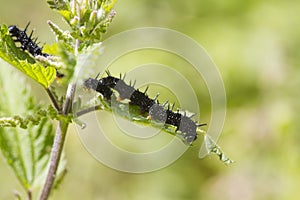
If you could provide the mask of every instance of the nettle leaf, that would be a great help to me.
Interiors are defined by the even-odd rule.
[[[53,139],[53,128],[51,123],[47,122],[48,121],[46,118],[41,120],[40,125],[36,126],[30,126],[27,130],[16,128],[0,128],[0,146],[3,154],[7,162],[11,167],[21,183],[23,187],[27,190],[40,184],[35,181],[36,180],[45,173],[45,172],[49,158],[49,153]]]
[[[55,35],[57,40],[60,41],[61,41],[65,43],[65,45],[69,45],[68,46],[69,51],[73,50],[74,52],[74,47],[71,45],[73,45],[75,40],[71,35],[69,31],[63,31],[59,26],[52,22],[53,21],[48,20],[47,22],[50,28]]]
[[[18,126],[23,129],[27,129],[29,124],[34,125],[39,125],[40,122],[43,117],[47,117],[48,116],[52,119],[57,119],[59,116],[58,112],[52,107],[54,106],[49,105],[47,110],[41,109],[39,109],[36,113],[27,115],[23,117],[19,115],[15,115],[11,117],[0,117],[0,128],[5,127],[16,127]]]
[[[99,95],[83,106],[80,107],[80,105],[73,107],[74,110],[81,110],[74,115],[76,116],[80,116],[88,112],[96,110],[104,110],[118,115],[126,119],[139,124],[146,126],[151,126],[159,129],[163,132],[170,134],[179,138],[184,142],[184,140],[178,132],[176,132],[176,128],[174,126],[166,124],[162,125],[161,123],[157,123],[147,118],[147,113],[141,114],[139,107],[132,105],[120,102],[114,94],[111,100],[112,101],[108,102],[101,96],[103,95]],[[209,154],[218,156],[220,161],[227,165],[233,163],[234,161],[228,158],[218,145],[214,142],[206,132],[199,127],[197,130],[197,134],[204,137],[204,143],[206,150]],[[80,125],[81,121],[75,117],[76,122]]]
[[[229,159],[221,149],[209,136],[210,135],[205,134],[204,137],[204,141],[206,148],[207,152],[210,154],[214,154],[218,156],[220,161],[221,161],[225,164],[228,165],[234,162],[233,160]]]
[[[29,64],[26,60],[24,61],[20,61],[17,66],[16,64],[15,66],[27,75],[39,83],[46,88],[48,88],[54,80],[56,76],[56,69],[53,67],[45,67],[39,63]]]
[[[15,43],[9,34],[8,30],[6,25],[2,24],[0,30],[0,57],[7,62],[18,69],[19,70],[30,77],[37,82],[43,86],[43,87],[48,88],[54,80],[56,76],[56,71],[55,67],[51,66],[49,66],[45,67],[42,63],[38,62],[26,52],[21,50],[21,49],[16,46]]]
[[[17,120],[29,120],[26,125],[26,129],[17,127],[0,127],[0,148],[6,160],[25,189],[28,190],[40,185],[44,179],[46,174],[50,155],[50,152],[54,137],[54,130],[51,118],[56,116],[50,106],[47,111],[41,109],[41,108],[30,95],[30,90],[25,83],[24,78],[20,77],[13,69],[4,67],[5,63],[0,62],[0,89],[3,93],[0,97],[0,117],[7,116],[11,116],[17,114],[20,116]],[[34,118],[34,116],[38,116],[38,118]]]
[[[47,2],[51,9],[63,10],[67,10],[69,9],[68,7],[68,3],[67,5],[66,1],[62,0],[48,0]]]

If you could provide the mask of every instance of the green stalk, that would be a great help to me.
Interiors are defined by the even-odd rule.
[[[76,86],[75,84],[69,84],[67,92],[66,99],[64,106],[62,110],[62,117],[59,121],[54,140],[51,152],[50,159],[50,163],[49,168],[46,179],[40,194],[39,200],[47,200],[51,192],[56,177],[56,173],[58,168],[60,159],[63,151],[63,148],[67,132],[68,126],[70,122],[68,119],[68,114],[70,113],[74,96],[74,94]]]

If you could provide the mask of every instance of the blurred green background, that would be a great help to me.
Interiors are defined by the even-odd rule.
[[[170,199],[187,200],[209,200],[224,199],[228,200],[277,199],[298,199],[300,195],[300,150],[299,141],[300,126],[298,113],[300,109],[299,103],[300,69],[300,22],[299,1],[295,0],[282,1],[278,0],[252,0],[248,1],[230,0],[226,1],[210,0],[191,0],[187,1],[175,0],[156,1],[150,0],[119,0],[115,8],[117,15],[104,37],[108,37],[116,33],[136,27],[155,26],[170,28],[181,32],[193,38],[206,49],[218,67],[223,78],[227,94],[227,116],[223,132],[218,143],[229,156],[237,162],[226,167],[214,157],[208,157],[202,160],[198,159],[199,142],[172,165],[159,171],[140,175],[122,173],[106,167],[95,160],[84,148],[74,128],[70,129],[65,148],[68,161],[68,173],[62,185],[54,193],[51,199],[101,199],[114,200],[119,199],[132,200],[147,199],[166,200]],[[54,42],[54,38],[45,21],[50,19],[64,26],[57,13],[50,11],[45,1],[0,0],[0,23],[15,24],[24,27],[27,22],[31,21],[31,28],[35,28],[41,42],[50,43]],[[20,185],[1,155],[0,164],[0,199],[12,199],[14,190],[23,191]],[[205,121],[209,120],[209,109],[204,109],[201,118]],[[37,93],[44,93],[39,86],[32,85]],[[46,95],[38,98],[48,101]]]

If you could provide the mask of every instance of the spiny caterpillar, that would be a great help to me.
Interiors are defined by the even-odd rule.
[[[9,26],[8,29],[9,32],[12,37],[15,37],[14,41],[17,42],[19,42],[21,44],[20,48],[25,51],[26,50],[34,57],[39,55],[44,57],[48,57],[49,55],[45,53],[42,52],[42,48],[39,47],[36,42],[37,40],[37,38],[36,37],[33,41],[32,34],[33,36],[33,32],[32,30],[29,36],[28,36],[26,32],[28,27],[30,23],[28,23],[25,28],[24,30],[20,30],[17,26],[13,25]]]
[[[42,48],[38,46],[37,42],[36,44],[37,38],[34,39],[32,38],[33,32],[32,30],[29,36],[28,36],[26,32],[28,27],[30,23],[28,23],[25,28],[24,30],[20,30],[17,26],[13,25],[9,26],[8,29],[9,32],[11,36],[14,40],[15,42],[19,42],[21,46],[20,47],[23,51],[27,51],[34,57],[38,56],[47,57],[50,55],[42,52]],[[65,77],[64,76],[64,74],[62,74],[57,71],[56,73],[56,77],[59,78]]]
[[[105,100],[110,101],[113,91],[117,91],[121,100],[126,99],[130,100],[129,104],[132,105],[138,106],[142,114],[147,113],[149,119],[176,127],[176,132],[179,131],[183,137],[185,143],[190,144],[197,139],[197,127],[203,126],[207,124],[199,124],[186,115],[181,113],[177,109],[177,112],[173,112],[173,108],[171,108],[168,104],[167,109],[165,104],[161,105],[159,103],[157,100],[158,95],[153,99],[149,98],[146,93],[148,88],[143,92],[139,91],[140,90],[134,88],[134,84],[132,85],[128,85],[124,82],[124,78],[118,78],[111,76],[109,72],[107,72],[107,77],[97,79],[98,75],[96,78],[88,78],[84,83],[85,88],[94,90],[98,92],[103,96]]]

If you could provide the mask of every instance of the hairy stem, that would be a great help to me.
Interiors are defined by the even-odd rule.
[[[45,183],[44,184],[40,195],[39,200],[47,200],[53,187],[54,182],[56,177],[56,174],[61,156],[63,149],[64,144],[69,123],[71,122],[67,119],[67,117],[71,111],[72,107],[72,103],[74,98],[76,86],[77,85],[73,83],[69,83],[66,94],[66,99],[63,106],[62,110],[59,110],[59,112],[62,111],[62,115],[66,118],[62,118],[59,122],[56,132],[51,152],[50,159],[50,164]],[[78,56],[79,41],[80,40],[76,40],[75,45],[75,56]]]
[[[46,91],[50,98],[53,104],[57,111],[60,111],[61,110],[60,106],[57,101],[54,95],[50,89],[48,88],[47,87]]]
[[[76,113],[76,117],[77,117],[81,116],[90,112],[92,112],[96,110],[101,110],[102,108],[103,110],[102,105],[95,105],[97,106],[93,106],[86,109],[80,111]]]
[[[59,121],[55,136],[54,141],[52,148],[50,160],[50,164],[47,176],[39,199],[42,200],[47,200],[50,194],[56,175],[56,173],[60,159],[63,147],[68,125],[69,124],[63,121]]]
[[[50,158],[50,164],[47,175],[46,180],[42,189],[39,199],[42,200],[47,200],[49,196],[53,186],[56,176],[56,174],[61,156],[68,127],[69,123],[70,122],[66,119],[69,112],[70,113],[74,96],[74,92],[77,85],[70,83],[67,90],[66,98],[62,111],[63,116],[65,116],[66,118],[63,118],[60,120],[57,128],[52,148]]]

